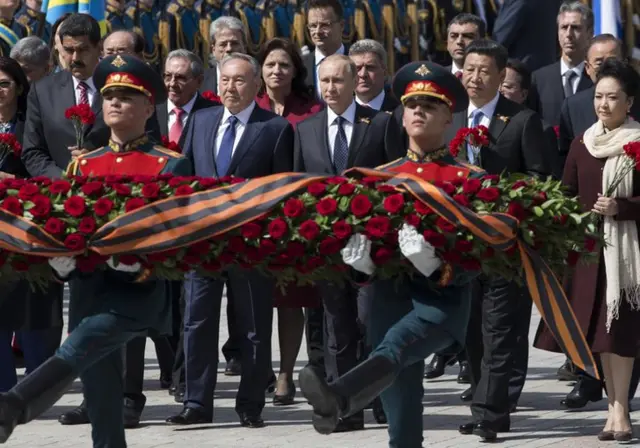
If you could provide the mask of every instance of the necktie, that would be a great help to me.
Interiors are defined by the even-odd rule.
[[[224,133],[218,153],[216,161],[218,176],[224,176],[228,174],[227,172],[230,166],[233,153],[233,148],[236,135],[236,125],[238,121],[237,117],[231,115],[227,120],[229,124]]]
[[[460,70],[456,72],[455,75],[458,80],[461,80],[462,78],[462,71]]]
[[[88,95],[88,86],[84,81],[80,81],[77,87],[79,91],[79,103],[77,104],[89,104]]]
[[[180,139],[183,130],[182,117],[185,112],[182,108],[176,107],[172,110],[175,116],[175,120],[169,131],[169,141],[177,143],[181,140]]]
[[[480,166],[480,148],[475,148],[471,145],[467,143],[467,152],[469,163]],[[480,125],[482,120],[484,116],[483,112],[479,109],[473,112],[472,122],[471,127],[476,127]]]
[[[346,170],[348,161],[348,150],[349,152],[347,137],[344,128],[344,122],[346,121],[342,116],[338,116],[333,123],[337,123],[338,129],[335,139],[334,144],[333,161],[335,172],[339,174]]]
[[[565,98],[567,98],[573,95],[574,94],[573,87],[573,82],[574,78],[578,75],[572,70],[569,71],[565,73],[565,77],[564,90]]]

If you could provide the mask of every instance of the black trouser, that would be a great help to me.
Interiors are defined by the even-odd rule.
[[[127,343],[125,351],[124,382],[124,393],[125,397],[130,398],[139,404],[144,404],[143,386],[145,363],[145,357],[146,337],[136,337]],[[166,374],[170,374],[175,355],[168,336],[159,336],[151,338],[155,345],[156,353],[161,373]]]

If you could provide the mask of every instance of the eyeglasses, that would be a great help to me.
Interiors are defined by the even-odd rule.
[[[167,83],[171,82],[173,80],[180,84],[184,84],[190,81],[192,78],[181,74],[177,74],[165,73],[163,75],[164,82]]]

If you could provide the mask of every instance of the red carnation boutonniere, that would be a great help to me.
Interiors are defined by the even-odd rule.
[[[457,157],[462,147],[467,143],[474,147],[480,148],[489,144],[489,132],[487,127],[483,125],[472,128],[461,128],[450,142],[449,147],[451,154],[455,157]]]
[[[84,125],[92,125],[95,121],[95,116],[89,104],[80,104],[68,108],[65,112],[65,118],[71,120],[72,120],[76,136],[76,145],[78,149],[83,149],[83,144],[84,134],[83,129]]]
[[[556,137],[558,137],[559,139],[560,133],[559,126],[557,125],[553,127],[553,129],[555,133]]]
[[[206,99],[213,102],[220,104],[222,104],[221,98],[212,91],[211,90],[207,90],[207,91],[202,92],[201,96]]]
[[[163,136],[161,137],[162,145],[163,146],[168,149],[175,152],[180,153],[182,152],[182,150],[178,143],[169,140],[168,136]]]

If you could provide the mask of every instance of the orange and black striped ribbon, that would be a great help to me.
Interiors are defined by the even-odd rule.
[[[301,193],[312,183],[325,179],[325,177],[301,173],[282,173],[186,196],[169,198],[146,206],[121,216],[106,224],[96,232],[88,243],[89,248],[104,256],[128,253],[143,254],[175,249],[220,235],[271,212],[275,206],[287,198]],[[578,366],[594,377],[599,378],[593,357],[559,282],[542,258],[518,237],[518,221],[509,215],[496,213],[479,215],[458,204],[444,192],[428,182],[410,174],[400,174],[368,169],[353,169],[346,174],[381,177],[400,190],[405,191],[431,208],[437,214],[453,224],[466,229],[498,250],[505,250],[517,244],[521,256],[526,282],[533,300],[550,330],[568,357]],[[76,255],[44,230],[24,218],[19,217],[0,209],[0,249],[33,255],[46,256]]]

